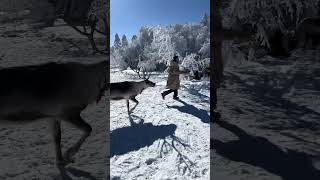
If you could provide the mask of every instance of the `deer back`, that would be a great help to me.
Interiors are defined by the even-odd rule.
[[[68,108],[82,107],[94,101],[102,86],[102,82],[105,78],[104,72],[104,68],[96,65],[87,65],[76,63],[68,63],[64,64],[52,63],[42,65],[22,67],[16,67],[0,70],[0,80],[2,83],[0,90],[0,113],[23,111],[28,112],[34,111],[46,114],[56,114]]]

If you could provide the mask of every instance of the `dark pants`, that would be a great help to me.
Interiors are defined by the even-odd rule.
[[[168,90],[163,92],[162,94],[165,96],[173,92],[174,92],[173,98],[174,97],[178,97],[178,90],[174,90],[170,89]]]

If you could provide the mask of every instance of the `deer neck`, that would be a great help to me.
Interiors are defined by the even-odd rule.
[[[107,88],[107,61],[104,60],[104,61],[94,64],[93,63],[94,69],[94,70],[97,74],[96,73],[97,77],[97,87],[98,93],[96,99],[96,103],[98,103],[104,95],[104,93]]]
[[[140,89],[140,95],[142,92],[146,87],[146,83],[144,81],[140,81],[139,83]]]

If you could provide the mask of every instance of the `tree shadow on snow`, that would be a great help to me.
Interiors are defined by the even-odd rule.
[[[216,153],[229,159],[233,161],[242,162],[258,167],[262,168],[266,170],[271,173],[275,174],[281,177],[285,180],[299,180],[303,179],[314,180],[320,179],[320,171],[314,167],[312,162],[311,157],[304,153],[291,150],[288,149],[285,151],[269,141],[268,139],[261,137],[250,135],[240,128],[236,126],[225,121],[220,121],[216,124],[235,134],[239,139],[227,142],[223,142],[219,140],[211,140],[211,145],[213,149],[215,149]]]
[[[132,126],[140,125],[144,123],[144,119],[141,118],[141,117],[134,115],[129,114],[129,119],[131,127]],[[139,119],[139,121],[137,124],[134,120],[134,118],[137,119]]]
[[[209,123],[210,117],[207,111],[203,109],[199,109],[192,105],[188,104],[184,101],[180,100],[177,100],[183,104],[183,106],[168,106],[167,104],[167,108],[173,108],[179,110],[181,112],[185,113],[190,114],[198,118],[204,123]]]
[[[264,113],[268,117],[262,120],[279,119],[279,114],[284,114],[281,121],[277,121],[277,123],[269,124],[260,127],[262,128],[276,130],[287,130],[289,129],[294,130],[307,129],[316,133],[320,130],[320,123],[314,119],[320,116],[320,113],[313,110],[302,104],[299,104],[284,97],[290,90],[293,86],[296,89],[304,89],[314,91],[320,91],[320,85],[314,82],[314,74],[299,72],[295,73],[292,78],[288,78],[286,74],[284,73],[273,74],[272,76],[269,74],[260,74],[258,75],[254,72],[249,72],[242,74],[251,75],[251,81],[255,83],[251,85],[246,82],[248,80],[242,80],[239,76],[232,74],[228,74],[228,80],[233,83],[239,85],[237,92],[243,94],[249,94],[251,99],[259,105],[260,104],[273,110],[271,113],[270,111],[262,112],[257,111],[253,113]],[[313,72],[316,74],[320,74],[320,69]],[[275,87],[276,82],[280,83],[279,87]],[[309,115],[309,119],[305,119],[305,115]],[[270,81],[275,83],[271,84],[269,83]],[[243,109],[244,107],[240,107]]]
[[[201,93],[199,93],[200,88],[201,89],[205,89],[209,90],[208,87],[209,86],[203,86],[202,84],[199,88],[199,86],[195,87],[190,87],[182,85],[187,92],[197,98],[195,99],[197,100],[201,100],[203,102],[210,103],[209,101],[209,97]]]
[[[143,123],[136,124],[132,121],[131,126],[120,128],[114,130],[110,132],[111,146],[111,156],[118,155],[122,155],[132,151],[135,151],[141,148],[152,145],[155,141],[159,139],[163,139],[169,136],[174,135],[177,126],[173,124],[165,125],[158,125],[156,126],[151,123],[147,123],[143,124]],[[140,122],[143,121],[140,117]],[[133,117],[139,117],[131,115]]]
[[[78,169],[71,167],[60,167],[59,169],[61,177],[62,180],[73,180],[77,179],[82,178],[93,180],[97,180],[97,178],[96,178],[88,172]],[[68,175],[68,172],[72,174],[76,178],[72,178],[72,177]]]

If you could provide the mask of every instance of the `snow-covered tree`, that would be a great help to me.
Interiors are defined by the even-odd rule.
[[[269,47],[270,45],[268,41],[267,32],[274,29],[280,29],[283,33],[289,30],[293,30],[296,26],[303,18],[317,15],[319,10],[318,4],[318,0],[252,0],[232,0],[227,11],[227,16],[225,16],[227,20],[230,25],[237,23],[244,24],[248,24],[252,26],[257,32],[255,35],[258,40],[264,45]]]
[[[203,44],[209,39],[210,39],[209,34],[208,27],[206,26],[204,26],[200,28],[195,40],[195,48],[196,50],[200,50]]]
[[[121,46],[121,42],[118,34],[116,32],[115,37],[114,44],[113,45],[115,49],[119,49]]]
[[[141,27],[141,29],[139,31],[139,39],[138,37],[140,45],[143,47],[150,45],[153,39],[153,35],[152,28],[148,27]]]
[[[114,44],[114,48],[121,57],[121,64],[136,70],[140,70],[143,66],[143,69],[163,71],[166,67],[174,55],[179,55],[183,59],[188,54],[195,54],[197,58],[193,59],[193,64],[200,63],[194,66],[202,67],[204,59],[208,60],[210,53],[210,39],[208,26],[209,20],[209,16],[205,15],[200,23],[184,24],[178,24],[166,26],[149,26],[141,27],[138,34],[132,37],[132,41],[125,46],[126,43],[122,42],[121,48],[116,48],[116,43]],[[190,56],[189,59],[193,57]]]
[[[319,8],[317,5],[318,1],[316,0],[240,0],[232,0],[228,1],[213,1],[213,7],[214,11],[211,12],[213,24],[213,60],[210,65],[213,72],[213,77],[211,78],[211,82],[213,91],[210,100],[213,104],[212,112],[213,117],[217,118],[214,109],[216,109],[217,101],[217,90],[220,86],[223,74],[223,58],[222,53],[223,41],[230,40],[234,40],[238,42],[250,42],[250,44],[258,44],[269,47],[268,32],[273,29],[279,29],[283,32],[293,29],[305,17],[317,15]],[[246,26],[249,25],[251,31],[246,30],[242,30],[236,27],[242,26]]]
[[[153,28],[154,39],[150,45],[149,51],[146,52],[153,53],[148,56],[148,57],[152,58],[160,63],[162,63],[167,64],[169,60],[171,60],[176,51],[175,47],[173,43],[168,29],[164,27],[158,26]]]
[[[127,47],[128,45],[128,41],[126,36],[124,35],[123,34],[121,41],[121,46],[123,47]]]
[[[210,26],[209,22],[210,24],[209,19],[209,18],[206,13],[205,13],[203,17],[200,22],[200,25],[203,26],[209,27]]]
[[[133,35],[131,40],[132,42],[137,40],[139,38],[135,35]]]
[[[88,1],[92,1],[91,6],[87,17],[93,21],[97,21],[96,30],[105,35],[107,34],[107,30],[109,29],[109,18],[110,12],[109,14],[110,6],[109,0],[85,0]]]
[[[199,55],[200,54],[202,58],[210,58],[210,39],[206,39],[206,40],[202,45],[199,51]]]

